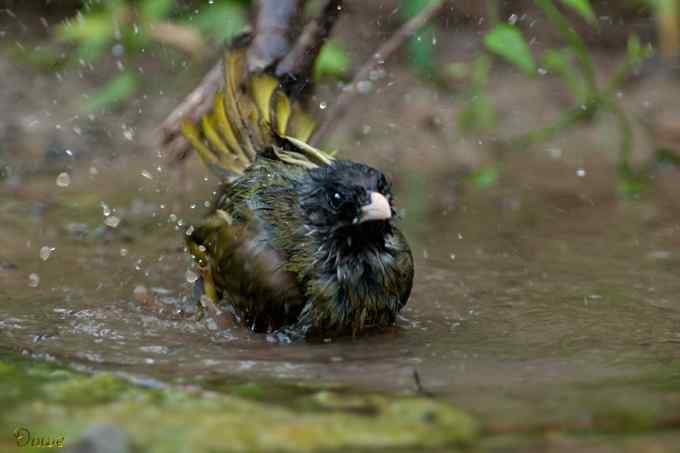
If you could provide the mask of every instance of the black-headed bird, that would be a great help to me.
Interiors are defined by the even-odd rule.
[[[213,110],[197,123],[185,123],[182,130],[207,166],[224,181],[224,190],[206,219],[188,231],[187,244],[201,272],[200,290],[217,305],[232,305],[236,318],[255,332],[274,332],[282,339],[355,335],[369,328],[392,325],[409,298],[414,274],[413,258],[407,241],[396,225],[391,186],[382,172],[363,164],[338,159],[307,144],[316,124],[303,110],[300,103],[287,93],[284,84],[268,72],[249,73],[246,68],[246,37],[231,45],[224,59],[225,87],[217,96]]]

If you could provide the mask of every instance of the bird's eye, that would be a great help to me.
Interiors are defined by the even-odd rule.
[[[331,207],[335,209],[339,208],[343,201],[344,201],[344,197],[341,193],[337,192],[332,192],[332,193],[330,197],[330,203]]]

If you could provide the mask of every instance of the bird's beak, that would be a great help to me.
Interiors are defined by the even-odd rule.
[[[384,220],[390,219],[392,215],[392,209],[389,202],[385,196],[377,192],[370,192],[370,203],[361,208],[361,215],[359,221],[360,224],[367,221]]]

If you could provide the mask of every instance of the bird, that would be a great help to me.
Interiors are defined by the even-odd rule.
[[[248,71],[247,59],[249,36],[234,41],[224,53],[224,88],[217,93],[213,109],[196,122],[184,121],[182,131],[207,167],[221,180],[222,190],[206,217],[186,230],[186,243],[199,271],[198,292],[217,306],[228,307],[240,323],[255,332],[272,334],[280,342],[349,336],[355,337],[369,330],[384,328],[395,324],[399,313],[410,297],[414,276],[414,262],[407,239],[398,227],[391,185],[383,172],[364,164],[338,158],[309,144],[316,123],[281,78],[266,70]]]

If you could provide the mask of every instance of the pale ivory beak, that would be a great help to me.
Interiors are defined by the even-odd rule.
[[[385,196],[377,192],[370,192],[370,203],[361,208],[361,216],[359,220],[360,223],[368,221],[383,220],[391,219],[392,213],[392,209],[389,202]]]

